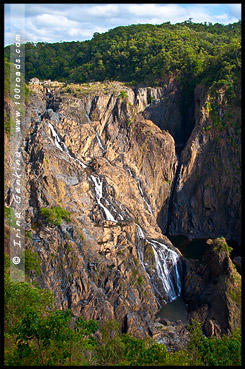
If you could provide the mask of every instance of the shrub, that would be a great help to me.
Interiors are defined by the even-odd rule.
[[[229,246],[228,245],[225,238],[222,236],[223,237],[216,238],[213,242],[213,250],[217,253],[221,252],[219,251],[226,251],[229,256],[233,248]]]
[[[55,225],[57,226],[61,224],[62,220],[69,222],[71,221],[70,216],[70,212],[58,206],[54,206],[50,208],[41,208],[40,211],[41,215],[47,219],[48,223],[52,224],[50,225]]]
[[[108,343],[104,344],[101,345],[96,348],[97,359],[99,363],[100,364],[105,365],[109,365],[120,364],[124,360],[124,356],[125,346],[120,337],[113,337]]]
[[[25,263],[25,272],[29,273],[27,272],[33,271],[35,275],[40,275],[41,269],[41,265],[40,267],[41,260],[37,253],[31,251],[27,249],[24,253]]]
[[[196,321],[194,320],[191,325],[188,326],[191,335],[190,340],[187,346],[188,351],[191,356],[190,360],[191,365],[210,366],[236,366],[241,365],[241,336],[238,330],[233,331],[230,337],[224,335],[219,339],[215,337],[208,338],[203,335],[200,321]]]
[[[143,282],[143,277],[141,276],[139,276],[137,280],[138,280],[138,284],[141,286]]]
[[[4,206],[4,219],[7,224],[11,227],[15,227],[16,225],[16,219],[14,210],[12,208]]]
[[[128,99],[128,93],[127,95],[126,91],[122,90],[118,96],[120,98],[124,99]]]

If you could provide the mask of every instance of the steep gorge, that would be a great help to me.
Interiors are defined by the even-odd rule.
[[[162,233],[156,222],[156,218],[163,204],[168,202],[170,190],[169,182],[174,178],[176,163],[174,141],[170,134],[163,132],[150,121],[137,114],[135,104],[135,94],[131,89],[127,90],[127,98],[118,97],[119,92],[104,94],[100,93],[96,96],[86,95],[82,98],[75,98],[69,93],[62,94],[62,89],[53,90],[46,95],[42,86],[33,87],[33,94],[28,110],[30,114],[28,118],[30,132],[26,139],[27,189],[27,221],[33,234],[32,250],[38,253],[42,261],[41,286],[53,290],[59,305],[64,308],[69,307],[75,316],[81,315],[102,321],[115,318],[122,323],[121,329],[140,337],[153,333],[154,316],[160,305],[180,294],[181,264],[181,254]],[[41,216],[39,209],[58,205],[71,212],[71,224],[62,223],[59,227],[50,226]],[[148,105],[142,90],[136,96],[139,105]],[[160,159],[164,165],[160,170],[154,164]],[[162,266],[159,259],[165,257],[167,265]],[[151,94],[156,94],[158,90],[153,90]],[[154,294],[158,296],[156,301]]]
[[[190,115],[184,126],[180,108],[182,96],[180,84],[171,79],[163,88],[131,88],[118,83],[82,85],[65,87],[61,84],[50,83],[48,89],[42,85],[30,86],[31,95],[27,110],[27,132],[25,144],[27,221],[27,230],[33,234],[29,247],[41,257],[42,274],[38,279],[41,286],[52,290],[60,307],[70,308],[74,316],[80,315],[102,321],[115,318],[121,323],[121,330],[142,337],[153,335],[155,315],[160,306],[180,295],[186,267],[182,255],[163,233],[183,234],[193,237],[216,237],[223,236],[240,241],[240,214],[239,177],[226,175],[235,171],[228,158],[230,148],[225,143],[228,134],[206,129],[210,123],[210,117],[205,109],[208,93],[203,86],[196,87],[194,116]],[[41,214],[40,209],[59,205],[71,213],[71,222],[63,222],[58,226],[51,225]],[[216,165],[212,167],[215,148],[224,172],[221,177]],[[178,159],[176,146],[184,147]],[[232,154],[237,165],[237,151],[234,147]],[[234,133],[234,128],[230,128],[230,136]]]

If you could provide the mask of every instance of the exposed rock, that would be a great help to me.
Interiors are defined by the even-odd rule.
[[[218,155],[223,173],[211,168],[216,147],[214,143],[217,135],[201,130],[209,124],[208,112],[202,110],[207,98],[205,89],[200,86],[196,89],[195,102],[195,127],[182,153],[179,170],[174,145],[183,145],[192,128],[191,117],[184,126],[179,107],[180,93],[178,84],[171,81],[162,88],[131,88],[118,83],[107,84],[100,92],[101,84],[97,84],[98,91],[93,91],[92,86],[84,87],[80,95],[65,89],[62,84],[53,85],[50,81],[47,88],[39,84],[30,85],[31,93],[30,102],[27,108],[27,129],[25,133],[25,151],[23,155],[26,165],[26,216],[27,230],[32,231],[32,239],[27,245],[40,256],[42,271],[38,281],[42,287],[52,290],[59,307],[65,309],[70,308],[74,317],[82,315],[87,319],[97,319],[102,322],[109,319],[115,319],[120,322],[122,332],[128,332],[140,338],[150,335],[165,343],[169,350],[181,349],[188,336],[184,325],[179,322],[164,321],[164,325],[154,326],[155,316],[160,304],[166,299],[156,266],[153,241],[176,252],[180,262],[181,254],[163,234],[169,225],[169,233],[200,237],[215,237],[221,234],[233,239],[239,239],[241,225],[237,219],[240,210],[239,180],[234,174],[232,163],[226,160],[229,150],[225,142],[227,133],[222,134]],[[206,254],[204,264],[194,260],[186,261],[186,274],[184,286],[184,297],[189,305],[189,318],[203,318],[206,335],[220,335],[239,325],[239,280],[226,253],[222,251],[218,254]],[[42,207],[58,205],[71,213],[71,222],[62,221],[59,226],[50,224],[39,212]],[[144,235],[141,239],[144,263],[139,256],[139,226]],[[5,189],[6,204],[10,205],[9,187],[10,183],[7,177]],[[167,260],[170,278],[174,270],[170,251]],[[158,287],[162,299],[156,300],[152,284]],[[165,332],[159,335],[159,329]]]
[[[116,93],[99,94],[95,96],[87,95],[77,98],[67,94],[61,94],[62,89],[56,88],[55,92],[45,94],[40,86],[33,86],[31,102],[28,108],[30,133],[26,138],[26,174],[28,210],[27,217],[29,223],[39,222],[40,226],[33,233],[33,250],[38,253],[42,261],[42,271],[39,281],[42,287],[52,290],[59,306],[65,309],[70,308],[73,316],[83,315],[85,319],[96,319],[102,322],[115,318],[120,322],[122,331],[131,333],[138,337],[145,337],[151,333],[154,319],[158,306],[148,276],[138,258],[137,245],[136,223],[142,226],[146,237],[160,241],[180,254],[162,233],[157,223],[157,218],[164,205],[163,220],[167,221],[170,190],[169,182],[174,179],[176,168],[175,145],[172,136],[158,127],[152,122],[137,114],[148,95],[139,96],[130,89],[125,89],[129,98],[120,98]],[[71,223],[62,222],[59,226],[50,225],[40,215],[40,208],[49,207],[57,204],[71,213]],[[40,116],[36,109],[45,106],[46,96],[47,103]],[[160,94],[160,89],[152,94]],[[135,108],[134,101],[138,101]]]
[[[175,352],[185,348],[189,340],[189,332],[186,327],[182,322],[166,320],[166,325],[161,324],[159,323],[155,323],[154,326],[153,333],[153,337],[157,342],[165,345],[168,351],[173,352]]]
[[[169,230],[169,234],[176,235],[180,234],[195,238],[218,237],[222,235],[227,239],[241,243],[241,189],[240,136],[236,133],[239,128],[240,111],[239,107],[232,107],[232,113],[227,101],[222,103],[219,94],[215,102],[226,115],[232,115],[228,129],[223,121],[218,123],[206,107],[210,102],[209,90],[200,84],[195,90],[195,126],[181,154],[179,172],[173,198]]]
[[[191,260],[186,260],[186,275],[184,280],[183,293],[183,297],[188,306],[188,319],[200,319],[203,323],[203,328],[205,335],[209,336],[214,335],[219,337],[224,334],[228,334],[236,327],[240,327],[241,321],[241,277],[235,269],[229,256],[225,248],[227,245],[223,239],[217,239],[215,240],[208,240],[206,248],[203,257],[203,262]]]

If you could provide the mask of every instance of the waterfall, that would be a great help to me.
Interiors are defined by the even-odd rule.
[[[103,191],[102,193],[103,187],[103,180],[101,179],[97,176],[91,175],[91,179],[93,180],[95,187],[96,199],[99,206],[104,210],[106,217],[106,219],[112,221],[117,222],[117,221],[106,207],[102,204],[101,200],[103,196]]]
[[[169,302],[180,296],[181,290],[181,278],[182,270],[181,259],[178,253],[171,249],[161,242],[151,239],[146,238],[143,231],[139,225],[136,225],[137,241],[137,252],[141,263],[148,277],[158,304],[161,307],[163,303]],[[145,248],[147,244],[152,246],[153,254],[154,267],[151,267],[145,257]]]
[[[153,215],[152,210],[150,205],[147,201],[144,196],[143,189],[142,191],[141,185],[139,180],[137,180],[139,190],[142,197],[147,206],[148,210],[151,214],[152,215]]]
[[[49,126],[51,130],[52,135],[56,146],[58,147],[60,151],[64,151],[60,145],[61,141],[59,137],[51,123],[49,121]]]
[[[83,162],[78,159],[71,156],[70,152],[66,146],[64,142],[61,141],[57,133],[51,123],[50,122],[48,123],[51,130],[52,135],[56,146],[57,146],[60,151],[64,152],[75,162],[79,163],[83,168],[87,168],[87,167]]]
[[[179,264],[180,262],[180,256],[176,252],[169,248],[164,244],[154,240],[147,240],[153,246],[153,250],[156,264],[156,269],[158,277],[160,278],[164,289],[169,297],[169,301],[173,300],[180,295],[181,291],[181,279],[180,275],[181,273]]]
[[[101,141],[95,129],[96,138],[100,148],[104,153],[106,150]]]
[[[103,196],[103,191],[102,193],[103,185],[103,180],[97,176],[91,175],[90,177],[94,183],[95,192],[96,196],[96,200],[98,204],[104,211],[106,218],[106,220],[117,222],[117,221],[105,205],[102,204],[101,200]],[[74,161],[80,164],[83,168],[87,168],[87,167],[83,162],[78,159],[71,156],[70,152],[66,146],[64,142],[62,142],[52,124],[49,121],[49,125],[55,144],[60,151],[64,152]],[[96,132],[96,136],[101,145],[101,149],[103,147],[101,142],[100,141],[98,136]],[[122,221],[124,219],[123,218],[121,214],[119,214],[119,215]],[[109,204],[109,202],[105,199],[106,203]],[[113,209],[115,210],[114,206]]]
[[[163,303],[170,302],[180,295],[181,291],[181,260],[179,255],[173,250],[169,248],[163,243],[156,240],[146,238],[143,231],[139,225],[136,225],[137,237],[137,248],[138,256],[152,287],[157,303],[161,307]],[[91,174],[90,177],[94,184],[95,195],[97,203],[104,213],[106,220],[117,222],[117,221],[105,204],[110,206],[120,218],[122,220],[123,218],[121,214],[117,212],[107,199],[103,197],[103,179],[96,175]],[[56,146],[59,150],[65,153],[74,161],[80,164],[84,168],[88,167],[78,159],[73,157],[63,141],[62,141],[51,123],[49,121],[49,126]],[[154,265],[149,266],[148,260],[145,260],[145,246],[152,247],[152,257]],[[151,215],[152,211],[150,205],[145,198],[140,182],[137,178],[137,182],[140,193],[144,200]],[[104,148],[96,131],[96,138],[101,149],[105,149]],[[130,175],[133,175],[130,170]]]

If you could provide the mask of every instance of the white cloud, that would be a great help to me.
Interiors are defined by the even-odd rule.
[[[98,32],[101,33],[106,31],[102,28],[97,26],[98,27],[82,29],[80,28],[73,28],[69,29],[68,34],[72,37],[76,37],[76,39],[83,38],[90,38],[92,37],[94,32]]]
[[[180,16],[185,16],[187,13],[186,9],[176,4],[159,5],[157,4],[130,4],[128,7],[128,12],[138,16],[148,17],[146,18],[153,17],[162,17],[163,21],[173,19]]]
[[[68,32],[71,37],[88,37],[92,36],[91,31],[92,30],[84,30],[77,28],[70,28]]]
[[[99,17],[104,16],[102,17],[110,16],[108,17],[116,15],[118,12],[118,6],[114,4],[106,4],[108,5],[103,5],[93,6],[90,8],[88,8],[87,13],[94,16]]]
[[[38,26],[39,27],[58,28],[63,28],[74,27],[78,26],[78,23],[74,21],[67,19],[65,16],[61,15],[43,14],[36,16],[35,22]]]

